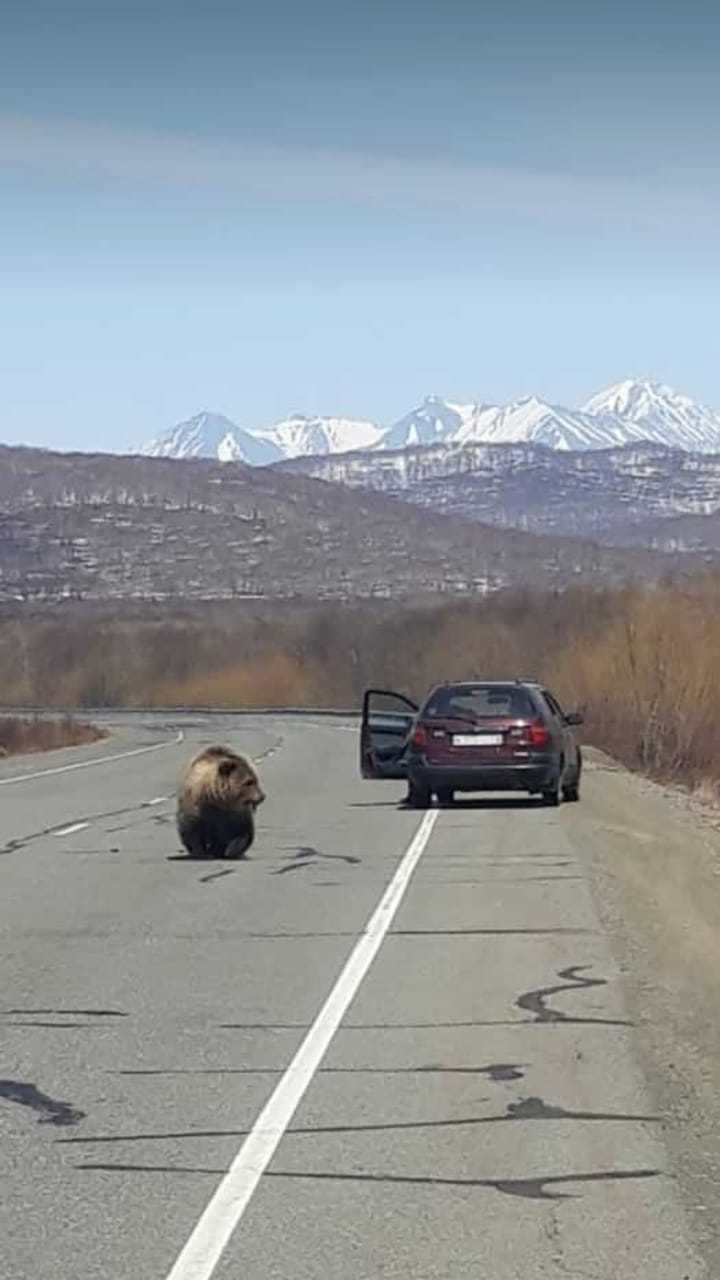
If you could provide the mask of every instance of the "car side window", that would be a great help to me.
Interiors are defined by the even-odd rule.
[[[543,690],[542,694],[543,698],[550,710],[552,715],[562,720],[564,717],[564,713],[555,699],[548,691]]]

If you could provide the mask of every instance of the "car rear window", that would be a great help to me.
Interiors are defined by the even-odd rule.
[[[423,711],[423,717],[439,718],[456,716],[477,719],[499,717],[523,719],[533,717],[534,708],[527,690],[514,685],[476,685],[470,686],[448,686],[438,690],[431,696]]]

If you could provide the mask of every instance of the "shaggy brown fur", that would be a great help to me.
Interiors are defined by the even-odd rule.
[[[254,840],[254,811],[265,798],[254,768],[246,758],[223,746],[212,746],[203,751],[191,761],[182,779],[178,794],[177,821],[179,835],[186,850],[192,857],[212,857],[239,858],[244,856]]]

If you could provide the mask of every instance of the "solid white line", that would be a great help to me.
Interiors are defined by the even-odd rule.
[[[73,834],[90,826],[90,822],[80,822],[59,830],[53,831],[52,834],[56,837],[62,837]]]
[[[175,739],[150,746],[105,756],[97,759],[43,770],[27,774],[0,779],[0,786],[23,782],[37,778],[106,764],[111,762],[165,749],[171,746],[176,745],[184,740],[184,732],[180,731]]]
[[[392,879],[309,1032],[212,1197],[165,1280],[209,1280],[282,1138],[295,1112],[381,945],[403,897],[413,872],[427,844],[438,816],[438,810],[427,811]]]

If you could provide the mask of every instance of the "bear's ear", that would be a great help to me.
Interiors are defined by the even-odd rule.
[[[230,775],[234,771],[235,765],[234,761],[225,759],[218,766],[218,771],[221,776],[226,777]]]

